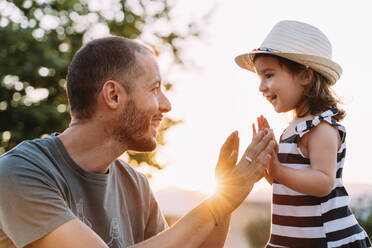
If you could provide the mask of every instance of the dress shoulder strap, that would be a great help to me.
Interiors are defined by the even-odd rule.
[[[312,120],[310,120],[304,121],[298,124],[295,129],[296,134],[297,134],[301,137],[311,130],[314,127],[318,125],[321,121],[325,121],[329,123],[331,125],[337,128],[340,134],[341,140],[343,142],[345,138],[346,134],[346,130],[345,130],[344,126],[343,126],[337,122],[333,116],[337,114],[339,112],[338,109],[334,108],[335,109],[330,109],[320,114],[321,115],[314,116]]]

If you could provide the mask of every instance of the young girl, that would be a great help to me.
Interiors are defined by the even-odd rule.
[[[259,90],[273,106],[277,113],[293,111],[293,119],[281,136],[278,148],[278,154],[273,154],[273,158],[266,177],[269,182],[273,184],[272,215],[272,227],[270,240],[267,247],[371,247],[370,241],[365,231],[361,228],[349,207],[349,198],[342,181],[342,172],[346,149],[345,140],[346,132],[344,127],[338,123],[344,118],[345,112],[338,107],[338,102],[330,89],[331,85],[335,84],[342,72],[341,66],[332,61],[332,47],[326,36],[317,28],[307,24],[295,21],[282,21],[275,25],[262,44],[260,48],[239,56],[235,59],[238,65],[256,73],[260,79]],[[268,122],[262,116],[258,118],[259,129],[269,128]]]

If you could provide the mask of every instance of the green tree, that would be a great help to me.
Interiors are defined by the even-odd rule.
[[[369,237],[372,238],[372,195],[367,195],[367,194],[357,199],[357,203],[353,206],[353,211],[359,223],[363,228],[366,232]]]
[[[12,1],[0,0],[0,148],[0,154],[10,149],[23,140],[36,138],[56,131],[61,133],[68,125],[70,118],[65,91],[66,77],[68,65],[73,55],[81,46],[85,42],[98,35],[102,36],[110,34],[132,38],[150,37],[152,43],[161,48],[168,48],[175,62],[182,63],[182,59],[179,54],[180,49],[178,41],[198,35],[198,29],[194,23],[189,23],[179,31],[170,29],[172,20],[170,13],[173,7],[167,0],[139,0],[135,1],[117,0],[108,1],[88,0],[40,0]],[[156,152],[148,153],[139,153],[129,152],[129,160],[135,160],[139,164],[143,162],[161,169],[155,158]],[[164,145],[164,132],[179,121],[165,119],[158,138],[160,145]],[[166,29],[153,29],[160,24],[165,25]],[[165,88],[170,89],[173,84],[167,83]]]
[[[270,237],[270,231],[271,221],[270,216],[265,216],[267,217],[261,217],[253,220],[248,223],[245,229],[246,238],[250,245],[250,247],[257,248],[265,247],[266,243],[267,244]]]

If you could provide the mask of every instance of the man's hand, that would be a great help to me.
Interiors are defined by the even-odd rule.
[[[218,161],[215,170],[215,176],[218,184],[223,183],[224,178],[228,176],[234,168],[237,162],[238,156],[239,145],[239,141],[238,132],[236,131],[232,133],[231,133],[229,137],[228,137],[221,148]]]
[[[234,133],[230,135],[221,149],[219,163],[216,168],[217,174],[220,180],[220,184],[216,193],[208,199],[205,202],[214,217],[217,225],[222,218],[233,211],[242,203],[253,187],[254,183],[263,177],[265,169],[268,167],[275,144],[272,140],[273,136],[273,132],[271,130],[266,132],[260,131],[254,135],[251,143],[244,153],[239,163],[235,166],[230,162],[235,162],[237,154],[233,154],[238,143],[238,137]],[[228,155],[230,150],[232,152]]]

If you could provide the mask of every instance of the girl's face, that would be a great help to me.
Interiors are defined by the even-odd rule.
[[[259,76],[260,80],[259,90],[273,106],[276,112],[280,113],[283,112],[287,112],[296,108],[300,103],[304,90],[301,80],[297,75],[293,75],[284,65],[280,65],[278,60],[274,57],[266,56],[259,56],[254,63],[257,74]]]

